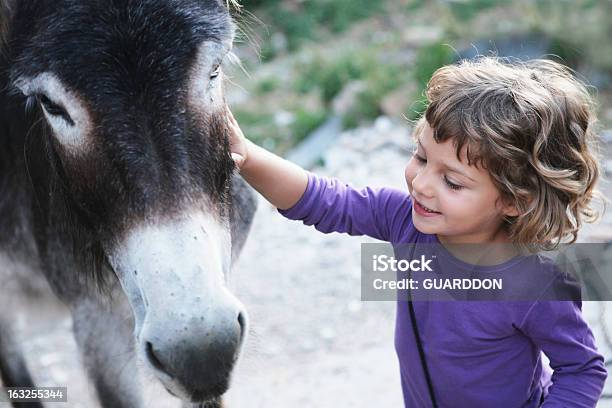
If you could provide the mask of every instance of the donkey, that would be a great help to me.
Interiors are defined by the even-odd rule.
[[[103,407],[143,407],[142,376],[179,399],[182,406],[220,407],[248,330],[246,310],[228,288],[229,273],[246,239],[256,206],[253,193],[235,173],[229,149],[221,64],[230,54],[236,29],[224,0],[0,0],[2,43],[0,60],[0,375],[5,386],[33,386],[32,378],[13,338],[15,309],[43,301],[46,288],[65,305],[72,315],[74,335],[86,369]]]

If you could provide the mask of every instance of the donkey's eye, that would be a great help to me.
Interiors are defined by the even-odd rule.
[[[210,79],[214,79],[218,77],[220,73],[221,70],[221,66],[219,65],[217,65],[213,71],[210,76]]]
[[[37,94],[36,97],[38,101],[43,108],[46,112],[48,114],[52,116],[60,117],[71,125],[75,125],[72,119],[66,110],[61,106],[51,101],[46,95],[42,94]]]

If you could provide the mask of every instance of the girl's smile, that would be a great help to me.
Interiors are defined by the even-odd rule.
[[[441,213],[424,206],[419,202],[417,200],[413,200],[414,204],[414,209],[416,213],[422,216],[427,217],[433,217],[441,214]]]

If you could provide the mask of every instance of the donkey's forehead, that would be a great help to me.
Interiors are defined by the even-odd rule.
[[[75,87],[82,88],[88,84],[92,78],[106,78],[105,85],[110,86],[113,82],[131,80],[139,86],[148,87],[156,82],[173,81],[184,79],[203,42],[213,42],[219,44],[219,48],[210,48],[211,52],[221,53],[231,45],[235,28],[226,9],[219,0],[154,0],[73,2],[65,0],[54,0],[55,4],[46,11],[22,2],[12,26],[17,34],[18,64],[14,64],[14,75],[32,76],[48,70],[69,79]],[[120,89],[126,89],[124,81]],[[100,90],[100,82],[95,87]]]

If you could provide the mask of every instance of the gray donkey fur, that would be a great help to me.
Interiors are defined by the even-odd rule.
[[[14,336],[16,315],[23,310],[38,313],[59,298],[73,317],[74,335],[85,366],[103,407],[144,407],[141,378],[147,378],[184,402],[184,406],[219,407],[248,330],[245,309],[227,288],[230,270],[246,239],[256,207],[252,190],[236,175],[229,151],[220,65],[231,50],[235,28],[224,0],[0,0],[0,295],[0,375],[5,386],[35,386]]]

